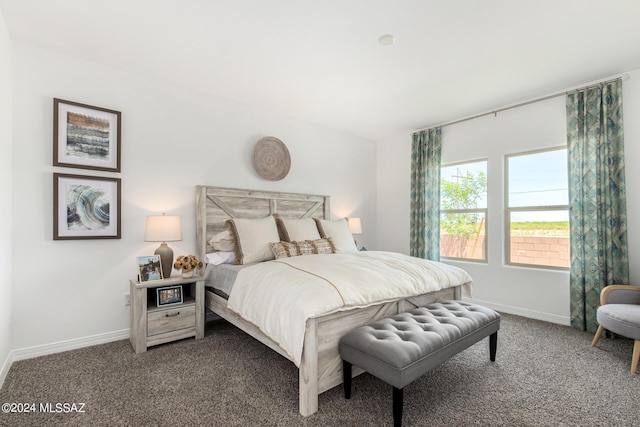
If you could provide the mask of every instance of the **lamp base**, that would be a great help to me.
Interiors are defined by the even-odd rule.
[[[163,278],[170,278],[173,266],[173,253],[172,249],[168,246],[166,242],[162,242],[162,244],[155,250],[154,254],[159,255],[161,260],[162,274]]]

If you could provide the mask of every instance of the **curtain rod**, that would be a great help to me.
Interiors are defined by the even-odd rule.
[[[583,90],[614,82],[623,79],[627,80],[630,76],[627,74],[621,76],[608,80],[596,83],[583,87],[565,91],[527,101],[493,110],[472,116],[443,123],[443,124],[429,126],[414,130],[416,132],[436,128],[441,128],[468,121],[478,118],[493,114],[495,117],[500,112],[505,111],[540,102],[554,98],[566,95],[577,90]]]

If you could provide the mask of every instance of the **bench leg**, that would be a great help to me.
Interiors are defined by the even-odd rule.
[[[393,386],[393,411],[394,427],[401,427],[402,422],[403,402],[403,389],[399,389]]]
[[[352,373],[352,364],[348,362],[343,360],[343,382],[345,399],[350,399],[351,395]]]
[[[490,350],[490,359],[492,362],[495,361],[496,357],[497,345],[497,332],[492,333],[489,338]]]

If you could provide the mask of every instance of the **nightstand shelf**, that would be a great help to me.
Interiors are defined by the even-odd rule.
[[[204,279],[200,276],[194,276],[190,278],[177,277],[140,283],[130,279],[131,311],[131,318],[130,341],[136,353],[141,353],[146,351],[148,347],[190,337],[200,338],[204,337]],[[182,285],[183,303],[158,306],[156,302],[156,290],[159,288]]]
[[[183,303],[175,305],[166,306],[162,306],[158,307],[155,300],[152,301],[148,299],[147,304],[147,312],[151,312],[159,310],[165,310],[176,306],[187,305],[195,305],[196,301],[195,297],[190,296],[186,296],[184,299]]]

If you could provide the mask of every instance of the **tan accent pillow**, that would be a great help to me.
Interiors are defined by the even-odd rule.
[[[344,219],[333,221],[329,220],[315,219],[319,231],[322,238],[331,238],[335,249],[336,253],[345,252],[358,252],[353,236],[351,233],[346,219]]]
[[[288,257],[299,256],[300,254],[297,247],[295,243],[287,242],[276,242],[272,243],[269,243],[271,249],[276,259]]]
[[[235,240],[235,248],[236,264],[244,264],[274,259],[274,254],[271,249],[269,243],[280,240],[275,220],[271,215],[267,217],[256,219],[245,219],[235,218],[227,221]]]
[[[289,255],[283,244],[280,242],[270,242],[269,245],[276,259],[289,257]]]
[[[335,253],[335,248],[330,237],[327,239],[319,239],[311,241],[308,241],[313,247],[315,254],[330,254]]]
[[[314,254],[314,248],[310,241],[298,241],[294,242],[293,242],[296,246],[301,256],[302,255],[309,255]]]
[[[281,242],[285,248],[287,252],[289,257],[298,256],[302,255],[299,250],[297,245],[295,243],[289,242]]]
[[[276,223],[277,223],[281,241],[290,242],[321,239],[321,237],[315,222],[313,218],[293,219],[287,219],[276,216]]]

